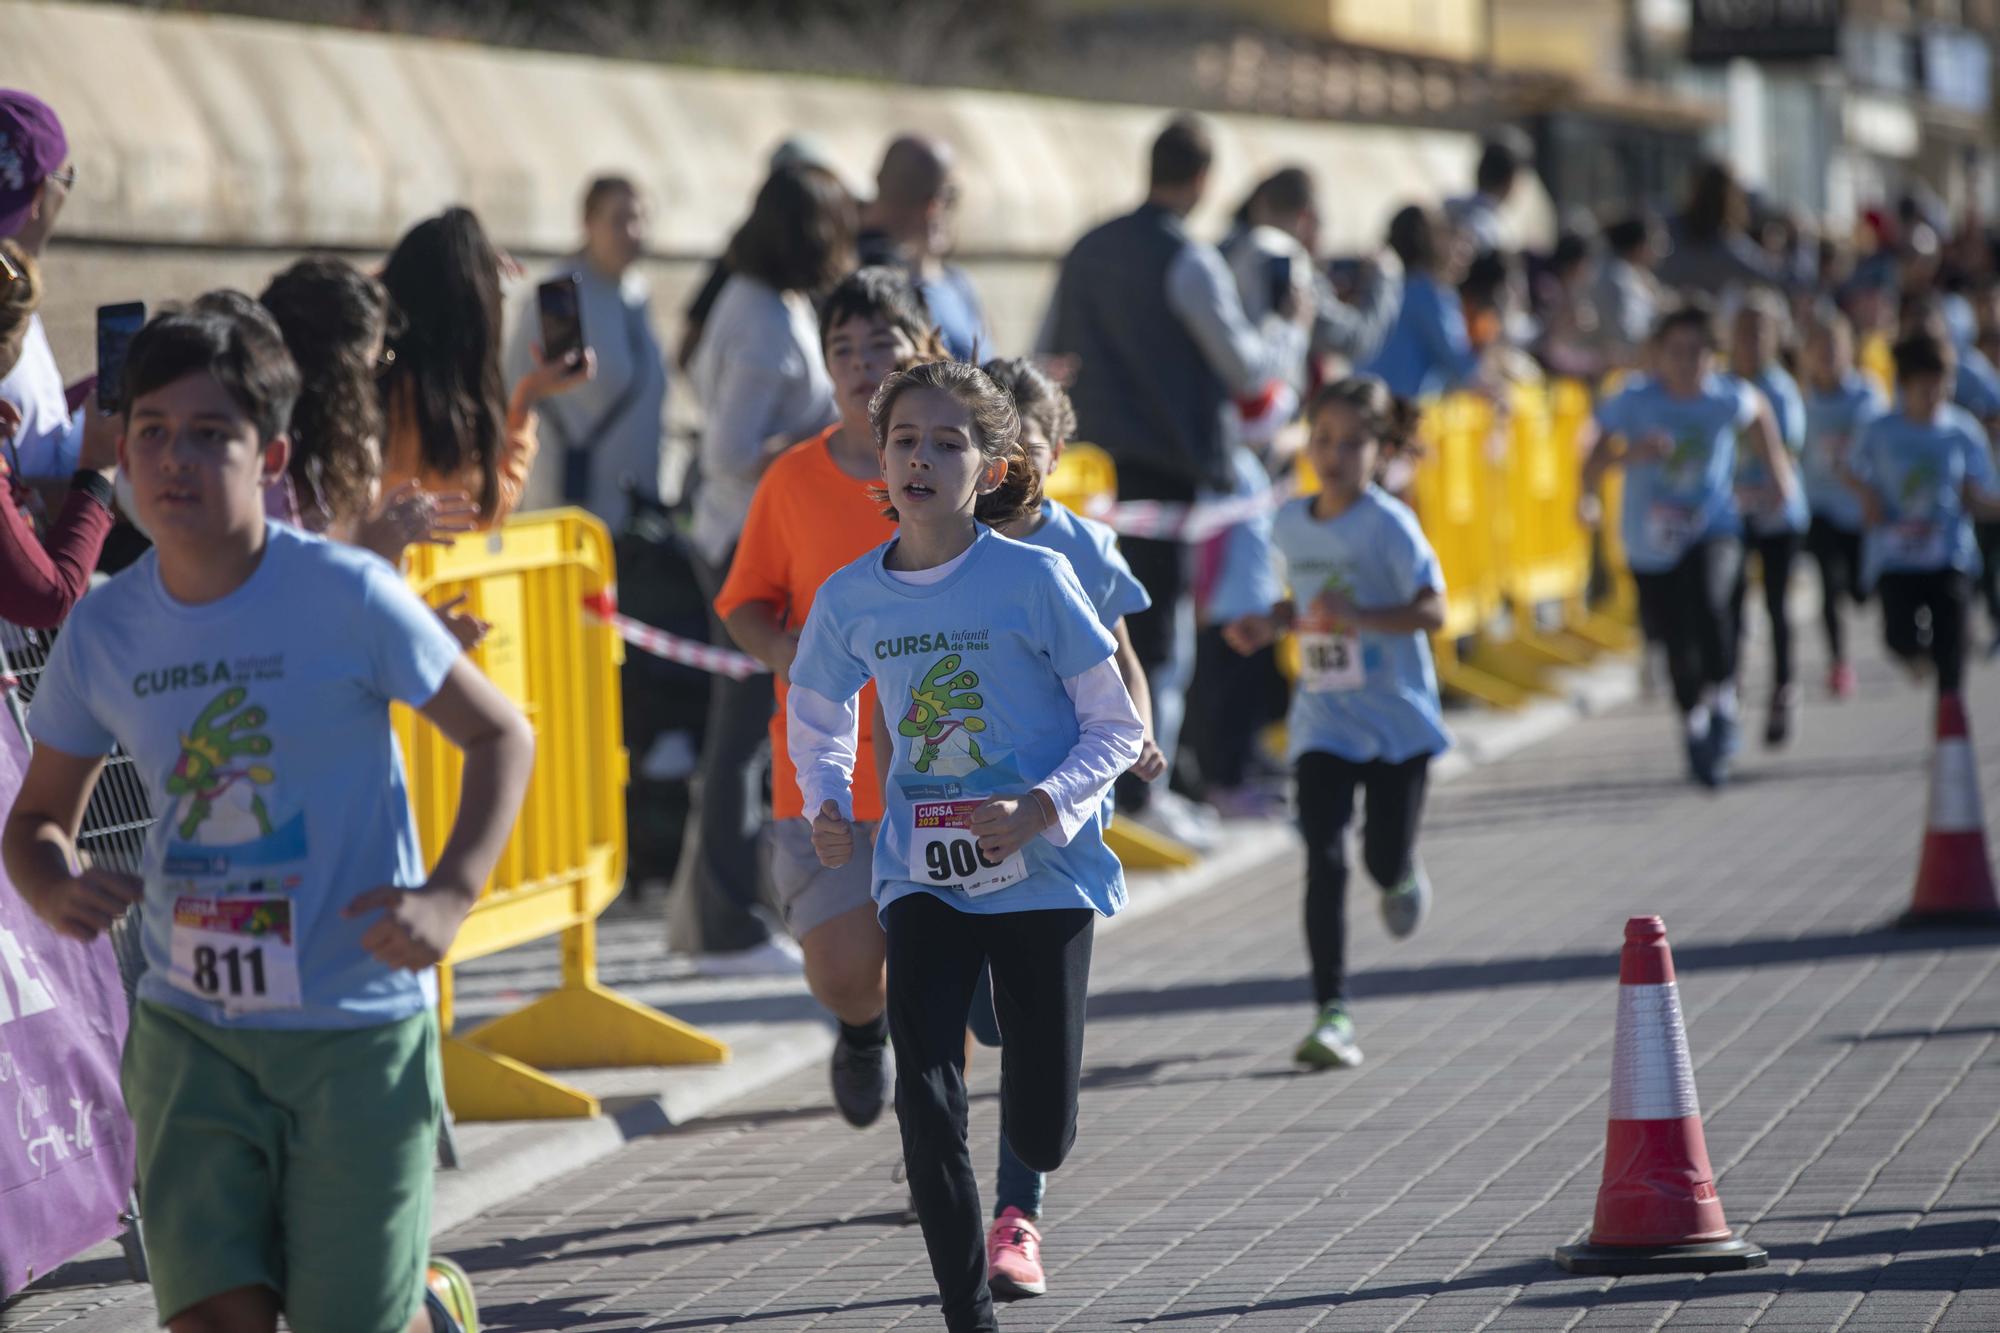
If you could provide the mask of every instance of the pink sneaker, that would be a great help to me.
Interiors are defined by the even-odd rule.
[[[1039,1256],[1040,1237],[1038,1229],[1019,1209],[1010,1206],[992,1223],[987,1242],[989,1284],[995,1301],[1009,1301],[1046,1293],[1046,1280]]]
[[[1851,699],[1856,692],[1856,675],[1852,665],[1843,662],[1832,666],[1829,675],[1829,688],[1834,698],[1842,700]]]

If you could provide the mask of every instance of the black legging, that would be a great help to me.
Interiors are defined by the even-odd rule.
[[[1814,515],[1806,537],[1806,544],[1818,564],[1822,589],[1821,610],[1823,627],[1830,657],[1837,664],[1847,661],[1845,633],[1845,602],[1861,603],[1866,599],[1860,586],[1862,537],[1860,533],[1840,527],[1820,515]]]
[[[1980,593],[1988,614],[1989,622],[1996,637],[2000,639],[2000,522],[1976,522],[1975,533],[1983,564],[1978,579]]]
[[[1376,884],[1385,889],[1396,886],[1411,872],[1427,780],[1429,756],[1420,756],[1398,763],[1347,760],[1324,752],[1308,752],[1297,759],[1298,817],[1307,852],[1305,923],[1316,1005],[1346,1000],[1346,891],[1349,874],[1346,853],[1346,833],[1353,820],[1356,788],[1366,789],[1366,816],[1362,839],[1364,863]]]
[[[1907,661],[1921,659],[1927,652],[1935,665],[1940,693],[1957,693],[1962,685],[1971,592],[1969,576],[1955,569],[1914,572],[1885,572],[1878,577],[1877,592],[1882,608],[1885,644],[1893,654]],[[1930,612],[1927,638],[1917,621],[1920,608]]]
[[[1741,562],[1742,544],[1734,537],[1709,537],[1695,543],[1675,566],[1665,571],[1634,574],[1641,620],[1647,638],[1664,644],[1677,705],[1684,714],[1700,703],[1704,690],[1732,680],[1736,671],[1736,640],[1730,607]]]
[[[1001,1033],[1001,1132],[1022,1162],[1036,1171],[1055,1171],[1075,1141],[1088,977],[1096,913],[1086,908],[987,914],[963,912],[927,892],[896,899],[886,910],[888,1018],[896,1062],[896,1102],[909,1181],[949,1330],[997,1330],[986,1270],[985,1229],[967,1137],[967,1099],[964,1077],[966,1018],[983,965],[990,973],[993,1003]]]
[[[1737,644],[1741,643],[1744,630],[1744,612],[1748,583],[1748,556],[1754,553],[1758,558],[1763,597],[1772,636],[1774,676],[1773,695],[1790,686],[1794,678],[1792,636],[1786,603],[1793,565],[1801,542],[1800,533],[1784,532],[1747,537],[1744,557],[1739,563],[1730,606],[1732,634]]]

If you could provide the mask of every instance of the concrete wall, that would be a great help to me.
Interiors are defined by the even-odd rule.
[[[477,209],[501,242],[531,262],[573,246],[578,189],[591,174],[615,169],[639,178],[655,203],[653,268],[663,324],[746,209],[772,146],[801,129],[818,136],[853,185],[866,190],[882,145],[895,132],[923,126],[955,143],[964,158],[961,251],[989,303],[1000,351],[1022,349],[1037,323],[1056,259],[1087,226],[1127,207],[1141,194],[1145,148],[1165,113],[1154,108],[665,66],[528,52],[231,18],[151,14],[134,8],[20,1],[0,4],[0,85],[35,90],[63,115],[80,176],[49,263],[53,296],[47,319],[67,368],[89,369],[91,311],[99,301],[173,298],[226,282],[253,290],[297,252],[319,247],[377,256],[413,221],[455,201]],[[1465,189],[1476,147],[1468,135],[1219,116],[1217,186],[1196,227],[1213,235],[1252,180],[1291,161],[1320,176],[1329,242],[1340,249],[1373,244],[1396,206]],[[1535,196],[1518,210],[1523,237],[1547,234],[1548,201]]]

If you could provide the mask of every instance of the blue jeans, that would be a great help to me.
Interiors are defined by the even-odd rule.
[[[1047,1177],[1022,1163],[1009,1145],[1004,1133],[999,1136],[999,1145],[994,1214],[997,1219],[1008,1207],[1016,1208],[1030,1218],[1039,1218]],[[1001,1037],[993,1004],[990,976],[982,969],[968,1016],[968,1025],[980,1044],[992,1048],[999,1048]]]

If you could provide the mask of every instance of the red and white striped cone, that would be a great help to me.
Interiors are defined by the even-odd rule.
[[[1766,1266],[1769,1257],[1762,1248],[1734,1236],[1725,1220],[1707,1153],[1672,962],[1661,918],[1637,917],[1628,920],[1621,957],[1619,1001],[1604,1168],[1589,1242],[1557,1248],[1554,1260],[1572,1274],[1621,1275],[1739,1270]]]
[[[1896,921],[1903,928],[1962,927],[2000,927],[2000,908],[1986,846],[1976,758],[1972,748],[1963,701],[1957,693],[1939,695],[1926,829],[1910,908]]]

